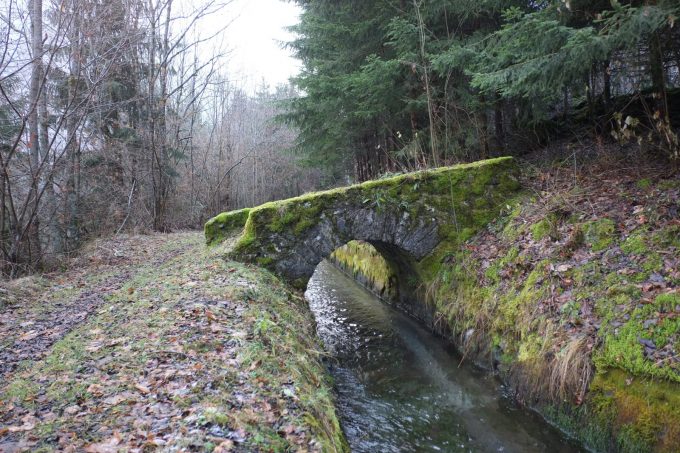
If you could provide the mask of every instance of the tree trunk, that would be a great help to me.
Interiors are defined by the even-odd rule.
[[[156,210],[155,229],[158,231],[168,231],[166,213],[166,209],[169,192],[169,177],[170,179],[167,133],[167,108],[168,86],[168,67],[170,55],[169,36],[172,4],[172,0],[168,0],[166,7],[166,20],[164,26],[164,32],[162,44],[162,58],[160,62],[159,75],[160,94],[159,105],[157,110],[158,120],[158,134],[157,132],[159,150],[158,163],[158,184],[156,198]]]
[[[655,31],[650,40],[650,72],[653,92],[655,93],[655,109],[658,113],[661,120],[667,120],[668,111],[667,98],[665,79],[665,72],[663,58],[663,53],[660,40],[659,33]]]
[[[79,230],[78,226],[79,220],[80,176],[80,144],[77,137],[78,129],[78,121],[75,114],[74,109],[70,109],[66,124],[67,131],[66,156],[67,173],[65,209],[66,229],[66,250],[73,250],[79,242]],[[70,36],[70,49],[68,97],[68,102],[73,106],[78,105],[81,76],[81,53],[82,49],[81,36],[81,18],[78,8],[77,0],[73,0],[72,7],[73,21]]]
[[[495,131],[496,145],[498,148],[497,153],[501,155],[504,151],[505,145],[505,140],[503,122],[503,101],[500,95],[496,95],[496,101],[494,105],[494,127]]]
[[[62,241],[62,237],[58,215],[59,209],[54,190],[54,181],[55,163],[50,154],[49,127],[48,121],[47,96],[47,90],[43,88],[40,92],[40,97],[38,106],[39,124],[39,136],[40,158],[42,163],[41,180],[41,185],[44,189],[44,203],[46,215],[47,233],[47,252],[53,258],[63,252]],[[46,79],[46,74],[43,74],[43,85]]]
[[[31,184],[29,197],[33,205],[33,211],[27,219],[28,225],[29,246],[28,259],[38,267],[40,266],[41,250],[38,213],[40,206],[39,199],[40,186],[39,188],[41,162],[40,157],[40,142],[39,137],[40,133],[39,110],[40,95],[43,79],[43,71],[42,58],[43,54],[42,35],[42,0],[31,0],[31,44],[33,61],[32,65],[29,97],[30,101],[30,111],[28,117],[30,140]],[[21,243],[24,239],[22,235],[14,238],[16,258],[19,258]]]

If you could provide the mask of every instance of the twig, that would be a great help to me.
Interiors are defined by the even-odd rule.
[[[116,235],[118,235],[125,225],[130,215],[131,211],[131,204],[134,191],[134,190],[136,186],[136,179],[134,179],[132,187],[130,193],[128,197],[127,214],[123,222],[120,226],[116,232]]]

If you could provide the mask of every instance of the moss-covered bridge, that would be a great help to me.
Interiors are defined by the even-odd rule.
[[[298,287],[304,287],[320,261],[327,257],[337,248],[352,240],[362,240],[371,244],[399,270],[400,284],[413,288],[415,283],[429,280],[444,258],[457,246],[495,218],[500,210],[519,188],[516,164],[511,158],[498,158],[474,163],[406,174],[327,191],[312,193],[286,200],[267,203],[258,207],[223,213],[206,223],[205,232],[208,243],[216,243],[242,229],[242,233],[234,249],[235,258],[267,267]],[[410,292],[404,289],[401,293],[406,298]]]

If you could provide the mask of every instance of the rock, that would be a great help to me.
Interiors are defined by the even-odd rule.
[[[639,343],[647,348],[655,350],[656,348],[656,346],[654,342],[650,340],[639,338],[638,341]]]
[[[663,283],[665,282],[665,278],[661,275],[657,273],[652,273],[650,277],[649,278],[650,281],[656,283]]]
[[[658,319],[656,318],[652,318],[654,319],[649,319],[644,321],[643,326],[644,329],[649,329],[650,327],[658,324]]]

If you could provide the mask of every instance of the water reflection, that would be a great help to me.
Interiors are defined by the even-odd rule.
[[[449,352],[441,341],[415,322],[381,302],[327,262],[322,262],[310,282],[306,295],[317,320],[319,335],[328,351],[337,359],[331,366],[338,393],[338,409],[346,435],[354,452],[431,452],[446,451],[525,452],[573,452],[581,450],[567,442],[555,431],[532,414],[514,407],[511,402],[502,397],[497,381],[486,374],[466,366],[459,367],[460,358]]]

